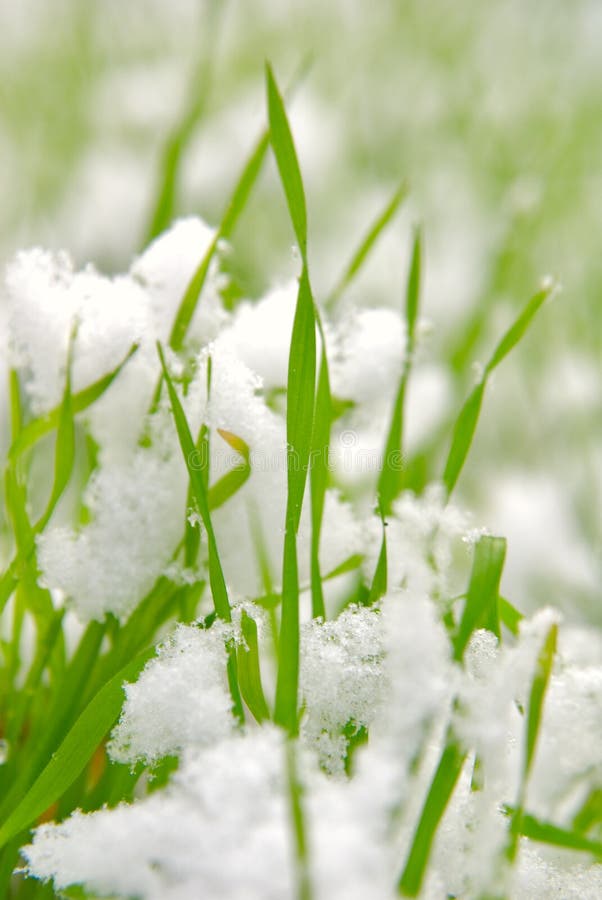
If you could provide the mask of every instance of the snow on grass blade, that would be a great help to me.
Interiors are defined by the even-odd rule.
[[[511,862],[515,859],[518,847],[518,842],[523,829],[524,808],[526,800],[528,785],[536,750],[543,712],[543,707],[555,657],[557,641],[558,626],[555,622],[549,628],[538,656],[530,693],[527,710],[523,763],[517,803],[510,824],[510,839],[506,854]]]
[[[13,460],[20,456],[24,451],[36,444],[39,440],[58,426],[62,406],[58,406],[45,415],[26,424],[12,444],[9,451],[9,458]],[[112,371],[84,389],[72,395],[71,399],[73,414],[76,415],[89,407],[103,395],[120,373],[126,364],[138,349],[139,344],[133,343],[124,358]]]
[[[506,551],[506,539],[486,535],[479,538],[474,548],[473,566],[462,616],[453,643],[453,655],[455,660],[462,661],[465,650],[474,631],[481,628],[486,628],[500,638],[499,603],[499,587]]]
[[[345,270],[328,296],[324,304],[327,309],[334,307],[346,289],[351,283],[362,267],[381,234],[394,217],[408,194],[408,183],[404,180],[398,187],[385,207],[376,218],[360,242]]]
[[[194,464],[197,459],[195,446],[184,411],[168,371],[161,345],[158,342],[157,346],[164,378],[166,382],[181,448],[200,515],[207,534],[209,579],[216,615],[224,621],[231,622],[231,610],[224,576],[210,513],[206,484],[203,475],[203,469]],[[237,717],[242,720],[244,716],[238,683],[236,655],[235,647],[230,643],[227,648],[228,654],[228,679],[233,702],[233,708]]]
[[[407,343],[405,357],[387,438],[382,466],[377,485],[378,499],[384,515],[389,515],[393,502],[400,492],[403,484],[403,432],[405,397],[411,368],[415,342],[415,328],[418,311],[420,288],[422,248],[421,231],[416,229],[414,237],[406,294],[406,304],[405,313],[407,333]]]
[[[332,401],[324,335],[320,326],[322,349],[314,416],[311,457],[310,480],[311,510],[311,571],[312,617],[325,619],[325,610],[323,588],[323,580],[320,569],[319,552],[321,531],[326,491],[328,483],[329,464],[330,431],[332,420]]]
[[[466,754],[454,735],[450,732],[427,795],[414,836],[409,854],[401,876],[398,882],[398,893],[403,896],[414,897],[419,895],[437,829],[450,799],[462,769]]]
[[[301,254],[305,262],[307,257],[307,215],[304,189],[297,157],[288,120],[286,114],[283,101],[272,72],[270,65],[266,63],[266,78],[270,139],[283,185],[291,219]]]
[[[528,303],[523,311],[501,339],[485,367],[480,381],[473,390],[462,408],[454,427],[451,444],[444,471],[443,480],[449,498],[456,484],[465,462],[472,443],[488,378],[495,369],[522,338],[535,315],[545,301],[554,290],[553,286],[547,286],[536,293]]]
[[[0,828],[0,848],[16,835],[31,826],[40,815],[62,796],[84,769],[102,740],[119,716],[124,699],[123,686],[125,682],[135,680],[148,660],[155,654],[153,649],[139,655],[108,682],[101,689],[82,713],[46,766],[17,807]]]

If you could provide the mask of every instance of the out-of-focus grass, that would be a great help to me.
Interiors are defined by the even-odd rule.
[[[211,85],[197,129],[188,135],[171,200],[174,214],[197,212],[216,224],[234,170],[243,164],[262,125],[263,60],[270,57],[285,80],[309,52],[314,66],[291,109],[307,194],[313,287],[322,297],[344,267],[339,251],[346,236],[353,247],[403,176],[410,180],[411,203],[342,302],[398,305],[390,289],[392,271],[404,277],[409,219],[425,222],[423,312],[433,321],[432,356],[447,363],[457,401],[471,390],[466,374],[514,315],[527,291],[549,270],[564,284],[564,295],[542,320],[537,340],[527,338],[489,394],[462,491],[486,522],[492,502],[482,488],[500,469],[543,472],[566,493],[576,535],[595,552],[600,543],[602,400],[577,372],[582,363],[593,379],[602,359],[602,307],[597,300],[602,273],[598,244],[602,226],[602,182],[597,161],[602,154],[602,61],[599,54],[602,20],[596,0],[566,4],[553,0],[543,9],[509,0],[384,3],[368,10],[363,3],[264,2],[252,6],[236,2],[225,5],[211,49]],[[49,7],[40,0],[1,7],[0,178],[4,201],[0,222],[0,259],[18,246],[35,242],[72,249],[79,262],[91,258],[107,269],[122,268],[147,233],[166,145],[190,103],[191,92],[207,61],[211,2],[85,4],[66,0]],[[272,162],[243,211],[248,226],[236,232],[232,296],[253,295],[293,270],[278,238],[289,226]],[[422,478],[438,475],[442,462],[427,447],[422,449]],[[576,372],[572,394],[566,399],[566,368]],[[592,613],[591,588],[585,587],[582,608]],[[549,599],[549,583],[539,589],[539,599]]]

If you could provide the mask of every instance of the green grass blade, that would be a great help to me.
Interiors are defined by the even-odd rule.
[[[480,382],[472,391],[461,410],[453,430],[452,440],[443,475],[443,481],[448,498],[451,495],[464,465],[474,437],[484,394],[485,382]]]
[[[602,789],[598,788],[594,788],[588,795],[573,820],[573,824],[574,828],[581,832],[587,832],[593,827],[602,822]]]
[[[203,524],[207,533],[209,549],[209,566],[210,582],[216,613],[225,622],[231,622],[231,609],[211,518],[205,481],[203,474],[203,465],[208,465],[208,460],[204,460],[199,467],[195,446],[184,411],[168,371],[161,346],[157,344],[164,378],[166,382],[179,441],[195,498]]]
[[[17,440],[22,429],[22,407],[18,371],[11,369],[9,375],[9,398],[10,424],[11,444]]]
[[[548,631],[538,658],[536,668],[529,699],[527,721],[524,768],[525,777],[529,777],[532,767],[542,718],[544,701],[552,671],[556,651],[558,628],[557,624],[553,624]]]
[[[520,834],[530,840],[556,847],[588,853],[599,859],[602,858],[602,842],[588,838],[581,832],[567,829],[539,819],[525,812],[521,819],[521,825]],[[512,816],[515,816],[516,809],[506,806],[505,811]]]
[[[266,80],[268,113],[270,133],[270,139],[285,193],[291,219],[297,240],[303,259],[306,260],[307,252],[307,217],[305,195],[296,152],[284,104],[269,64],[266,64]]]
[[[131,662],[108,682],[98,693],[82,713],[44,769],[16,808],[0,828],[0,848],[12,838],[27,828],[66,791],[84,769],[101,741],[116,721],[120,713],[124,698],[123,689],[124,682],[135,679],[155,651],[146,651]]]
[[[542,305],[552,292],[553,288],[551,287],[540,290],[532,297],[522,312],[500,341],[495,350],[486,367],[487,374],[491,373],[519,342],[524,335],[532,320]]]
[[[159,177],[159,185],[147,232],[145,245],[168,227],[174,215],[177,191],[183,157],[205,111],[211,87],[211,73],[217,41],[217,34],[222,4],[213,0],[205,14],[203,32],[205,39],[201,62],[196,68],[189,91],[190,97],[183,113],[167,138],[161,157]]]
[[[420,293],[422,262],[422,232],[418,226],[414,232],[414,238],[408,278],[406,301],[406,316],[408,351],[409,356],[413,355],[415,344],[415,329],[418,316]]]
[[[210,264],[220,240],[226,240],[230,238],[247,203],[248,199],[261,171],[270,141],[269,129],[266,129],[256,143],[237,181],[214,238],[190,281],[177,312],[170,335],[169,344],[175,351],[179,351],[183,345],[186,334],[194,314],[206,279]],[[305,66],[293,80],[293,89],[304,72]],[[159,386],[155,394],[152,409],[156,408]]]
[[[355,250],[346,268],[329,294],[324,304],[327,309],[331,309],[337,303],[341,296],[354,279],[362,267],[385,228],[392,221],[408,194],[408,183],[404,180],[398,187],[385,207],[375,219]]]
[[[473,390],[462,408],[453,430],[452,440],[443,475],[443,481],[449,498],[454,488],[465,462],[472,443],[478,420],[485,388],[488,378],[493,371],[522,338],[538,310],[554,289],[550,287],[541,290],[534,295],[521,313],[499,342],[487,364],[480,382]]]
[[[182,347],[189,327],[197,307],[207,276],[213,258],[220,240],[227,240],[231,235],[245,206],[260,173],[269,143],[267,130],[256,144],[237,182],[220,224],[215,235],[193,275],[188,285],[175,317],[168,342],[174,351],[179,351]]]
[[[275,721],[294,733],[297,728],[297,705],[299,662],[299,592],[296,535],[298,530],[310,456],[313,429],[316,352],[315,321],[314,304],[306,267],[304,264],[300,282],[289,356],[287,402],[287,451],[288,474],[282,586],[282,615],[279,648],[279,663],[276,694]]]
[[[520,623],[524,618],[523,614],[517,609],[505,598],[499,596],[499,611],[501,623],[515,636],[518,636]]]
[[[324,506],[329,474],[329,460],[330,432],[332,420],[332,400],[324,337],[322,332],[322,350],[315,406],[311,456],[310,479],[311,513],[311,571],[312,617],[326,619],[323,589],[323,580],[320,569],[319,552]]]
[[[237,651],[238,661],[238,669],[241,692],[246,704],[258,723],[270,718],[269,710],[265,698],[262,685],[260,666],[257,626],[255,620],[243,610],[241,618],[241,629],[246,646],[239,646]]]
[[[158,342],[157,346],[164,378],[167,386],[178,437],[197,505],[207,534],[208,550],[209,581],[214,603],[216,615],[224,621],[231,622],[231,610],[224,576],[210,513],[207,489],[202,467],[198,468],[194,462],[198,459],[195,446],[184,411],[168,371],[161,346]],[[234,711],[238,719],[242,721],[244,716],[238,683],[235,647],[230,643],[227,648],[228,657],[227,670]],[[203,463],[208,466],[208,459]]]
[[[378,602],[387,592],[387,567],[388,569],[387,559],[386,523],[383,518],[382,523],[383,529],[381,546],[378,559],[369,594],[367,600],[367,605],[372,605]]]
[[[210,487],[208,491],[208,503],[210,510],[217,509],[230,499],[246,482],[251,475],[250,450],[248,446],[240,437],[222,429],[217,429],[220,435],[235,451],[240,457],[242,461]]]
[[[420,229],[415,230],[406,294],[406,303],[405,314],[407,333],[406,353],[392,415],[391,422],[386,442],[382,465],[377,485],[378,502],[385,516],[390,514],[393,502],[399,494],[403,485],[403,432],[405,401],[408,381],[410,375],[415,342],[415,328],[419,304],[422,250],[422,242]]]
[[[297,900],[312,900],[313,893],[311,883],[309,868],[307,831],[303,805],[303,793],[297,770],[296,747],[294,741],[288,740],[286,746],[286,768],[292,831],[294,837],[295,847],[297,888],[296,893]]]
[[[534,759],[542,718],[544,701],[552,671],[556,650],[558,627],[555,622],[548,630],[537,659],[536,666],[528,702],[523,763],[517,803],[513,813],[510,825],[510,838],[507,850],[507,857],[511,862],[515,859],[518,847],[518,842],[524,827],[524,809],[526,801],[528,785]]]
[[[314,304],[307,269],[304,265],[300,280],[290,348],[288,371],[287,404],[288,484],[287,509],[287,520],[296,534],[298,529],[310,458],[315,404],[316,344]]]
[[[498,608],[499,586],[506,553],[506,539],[486,535],[479,538],[474,548],[473,566],[462,617],[453,641],[453,655],[455,660],[462,661],[465,650],[474,631],[480,628],[485,628],[493,632],[499,639],[501,635]]]
[[[17,438],[11,445],[9,452],[9,459],[14,460],[58,426],[61,409],[61,404],[44,416],[36,419],[24,426]],[[72,410],[75,415],[85,410],[100,398],[111,385],[137,350],[139,345],[134,343],[124,358],[112,371],[84,389],[72,395]]]
[[[45,513],[36,525],[36,532],[41,532],[49,520],[70,479],[73,469],[75,458],[75,429],[71,388],[71,376],[73,353],[76,329],[74,329],[71,336],[69,346],[66,373],[66,382],[58,419],[55,454],[54,480],[52,490]]]
[[[413,839],[411,848],[404,868],[398,883],[398,893],[403,896],[414,897],[419,895],[437,829],[450,799],[462,769],[466,754],[454,736],[450,733],[429,789]]]
[[[329,580],[352,571],[357,570],[362,563],[364,556],[361,554],[353,554],[347,558],[347,559],[324,575],[324,580]]]

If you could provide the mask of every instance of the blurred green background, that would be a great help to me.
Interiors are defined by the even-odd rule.
[[[433,394],[433,426],[413,450],[412,471],[415,486],[440,475],[449,425],[498,335],[547,273],[559,279],[564,289],[541,314],[530,334],[495,377],[459,494],[475,511],[475,522],[507,534],[510,543],[504,590],[524,609],[552,601],[572,616],[601,623],[602,529],[602,252],[602,6],[595,0],[525,4],[516,0],[420,0],[364,2],[357,0],[271,0],[216,2],[197,0],[103,0],[102,4],[73,0],[0,0],[0,256],[5,263],[17,248],[34,244],[69,249],[78,265],[91,261],[107,273],[125,269],[150,235],[166,158],[180,160],[169,217],[195,213],[216,224],[241,166],[264,122],[263,65],[268,58],[284,85],[308,59],[308,69],[292,104],[292,121],[308,194],[313,272],[318,294],[325,295],[360,237],[403,177],[411,183],[410,199],[341,306],[401,306],[412,223],[423,222],[427,249],[423,312],[433,326],[420,354],[440,382]],[[228,263],[236,295],[252,297],[295,273],[294,239],[271,163],[236,233]]]

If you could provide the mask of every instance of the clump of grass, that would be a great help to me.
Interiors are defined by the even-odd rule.
[[[403,185],[367,233],[323,304],[312,288],[308,250],[308,211],[300,166],[282,95],[270,67],[266,72],[268,127],[249,157],[221,221],[194,271],[167,333],[136,336],[121,363],[90,385],[73,391],[78,331],[69,337],[62,402],[36,418],[27,407],[27,373],[14,368],[10,384],[12,439],[5,470],[5,495],[14,551],[0,582],[0,602],[10,612],[10,638],[4,642],[2,713],[7,755],[0,768],[0,892],[18,898],[46,896],[50,878],[57,896],[180,896],[207,884],[212,896],[347,897],[351,886],[381,896],[447,895],[525,897],[541,859],[519,858],[524,841],[577,851],[581,859],[549,864],[543,890],[551,890],[576,876],[593,886],[598,875],[588,861],[601,858],[599,788],[588,769],[579,774],[586,788],[570,819],[538,789],[537,748],[546,738],[546,700],[554,684],[570,688],[556,671],[558,623],[546,612],[528,622],[499,592],[507,546],[504,537],[482,533],[472,545],[472,568],[463,594],[444,593],[455,577],[452,544],[469,531],[449,501],[469,456],[488,379],[525,333],[551,290],[538,290],[497,345],[481,377],[456,417],[444,470],[430,473],[443,489],[417,497],[409,493],[406,402],[417,341],[423,248],[422,229],[413,232],[405,306],[406,347],[371,490],[372,509],[339,498],[330,457],[342,398],[336,396],[336,328],[326,317],[356,275],[407,193]],[[92,427],[82,415],[106,402],[141,355],[147,396],[131,458],[142,468],[149,461],[173,475],[187,509],[173,503],[183,533],[149,591],[133,598],[129,614],[110,610],[79,629],[75,649],[68,652],[64,626],[72,607],[86,620],[86,604],[39,583],[44,540],[71,491],[92,493],[98,470],[111,465],[108,454],[83,465],[81,437]],[[218,242],[231,237],[271,145],[300,253],[301,270],[291,306],[285,420],[269,406],[251,366],[235,356],[224,325],[209,347],[195,345],[190,329],[207,293]],[[225,729],[215,736],[208,725],[169,720],[170,751],[151,764],[154,754],[111,756],[105,741],[119,719],[122,733],[133,733],[137,722],[166,729],[168,685],[193,709],[204,683],[180,683],[180,662],[199,650],[198,631],[219,643],[224,659],[223,684],[212,685],[216,710],[226,700]],[[39,518],[32,516],[32,464],[52,435],[55,443],[50,489]],[[285,448],[284,479],[274,472],[275,496],[254,493],[263,439]],[[243,519],[261,586],[235,592],[228,583],[244,565]],[[216,436],[236,454],[234,466],[216,478],[210,467]],[[143,504],[159,485],[144,482],[137,525],[143,534],[152,513]],[[519,729],[523,737],[521,763],[501,776]],[[20,659],[26,616],[35,624],[31,659]],[[338,528],[347,540],[336,561],[327,564],[329,544]],[[215,867],[213,836],[217,833],[231,862]],[[129,862],[107,872],[106,855],[111,846]],[[550,821],[530,812],[529,800],[536,789]],[[567,657],[564,664],[576,677],[590,677],[581,661]],[[21,850],[28,864],[28,880],[13,876]],[[183,855],[173,825],[181,822],[188,851]],[[160,643],[176,626],[182,643]],[[392,578],[403,553],[406,575]],[[89,850],[80,866],[79,841]],[[115,557],[129,552],[115,543]],[[131,716],[137,702],[145,715]]]

